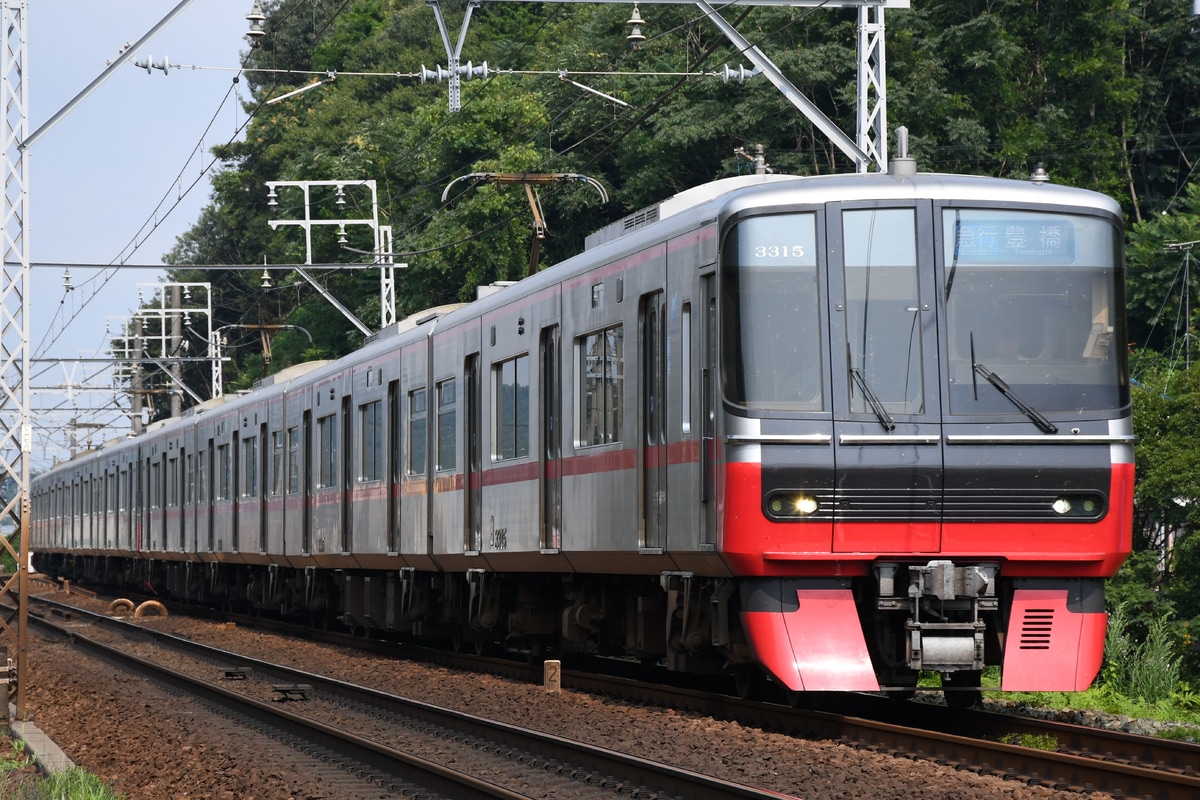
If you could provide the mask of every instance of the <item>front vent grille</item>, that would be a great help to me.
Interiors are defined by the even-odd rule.
[[[1047,609],[1027,608],[1024,612],[1020,625],[1019,644],[1019,649],[1026,650],[1048,650],[1050,646],[1054,614],[1054,609]]]

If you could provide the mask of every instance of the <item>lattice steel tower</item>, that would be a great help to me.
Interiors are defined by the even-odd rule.
[[[4,164],[3,231],[4,262],[0,271],[0,477],[16,487],[16,492],[4,503],[0,519],[16,519],[20,538],[19,554],[7,539],[2,539],[5,548],[14,556],[18,568],[0,589],[0,596],[17,594],[17,611],[0,616],[0,628],[13,632],[15,620],[17,681],[16,702],[18,718],[23,717],[27,667],[27,616],[29,548],[31,422],[29,294],[30,286],[30,252],[27,226],[30,206],[27,154],[21,149],[28,136],[27,70],[27,0],[0,0],[3,4],[2,20],[4,40],[0,53],[0,107],[3,111]]]

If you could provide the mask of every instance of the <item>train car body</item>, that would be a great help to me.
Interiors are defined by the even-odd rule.
[[[814,177],[746,176],[697,187],[593,234],[582,254],[466,305],[432,310],[375,335],[361,351],[335,362],[296,367],[241,395],[75,459],[34,480],[35,562],[43,571],[109,585],[150,585],[168,596],[341,621],[356,628],[448,637],[482,647],[502,644],[532,655],[573,650],[663,661],[672,670],[768,675],[791,691],[904,689],[925,669],[941,672],[947,686],[975,686],[985,665],[1001,666],[1003,689],[1075,690],[1087,687],[1099,668],[1106,620],[1102,586],[1130,551],[1133,463],[1124,324],[1124,269],[1120,210],[1102,195],[1043,183],[915,174]]]

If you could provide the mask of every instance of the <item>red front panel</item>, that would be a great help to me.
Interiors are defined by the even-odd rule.
[[[720,549],[734,574],[745,576],[863,575],[874,558],[920,559],[933,555],[955,559],[1002,560],[1005,577],[1050,576],[1107,577],[1114,574],[1131,549],[1133,464],[1113,465],[1108,514],[1099,522],[941,522],[941,549],[928,549],[937,537],[937,524],[888,522],[837,523],[826,520],[787,522],[772,522],[763,514],[761,467],[754,463],[726,463]],[[854,541],[854,551],[842,550],[847,541]],[[834,542],[843,544],[834,553]]]
[[[877,691],[879,687],[865,642],[852,591],[848,589],[800,589],[796,591],[798,606],[794,611],[742,611],[741,620],[754,656],[789,689],[796,691]]]
[[[1107,616],[1103,611],[1089,613],[1068,607],[1068,589],[1017,589],[1014,594],[1008,634],[1006,638],[1001,689],[1005,691],[1082,691],[1088,688],[1098,672],[1102,662]]]

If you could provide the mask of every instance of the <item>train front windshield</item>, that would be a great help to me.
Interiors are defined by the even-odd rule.
[[[845,209],[831,226],[842,238],[843,261],[817,250],[819,215],[807,212],[743,218],[725,239],[721,277],[722,385],[726,400],[753,413],[830,411],[829,383],[823,376],[823,364],[833,364],[834,381],[844,381],[851,413],[871,413],[872,406],[897,417],[925,413],[924,376],[931,370],[946,382],[950,414],[994,417],[1025,414],[1011,398],[1015,397],[1042,414],[1101,412],[1125,408],[1129,401],[1123,342],[1119,230],[1107,220],[1074,214],[994,208],[942,208],[939,231],[920,231],[913,208]],[[920,309],[937,309],[938,349],[922,345]],[[829,309],[841,316],[832,336],[822,335]],[[939,255],[935,281],[929,279],[934,251]],[[821,359],[822,348],[830,348],[833,359]]]
[[[982,209],[943,209],[942,290],[945,300],[951,414],[1020,414],[1007,397],[989,385],[978,385],[989,373],[1002,379],[1025,402],[1042,413],[1079,413],[1124,408],[1129,402],[1124,353],[1125,333],[1123,325],[1118,232],[1113,225],[1101,219],[1059,213]]]
[[[824,290],[817,273],[818,261],[815,212],[746,218],[735,226],[725,242],[725,267],[722,274],[723,363],[722,378],[725,397],[731,402],[752,410],[822,411],[825,407],[821,357],[821,297]]]

